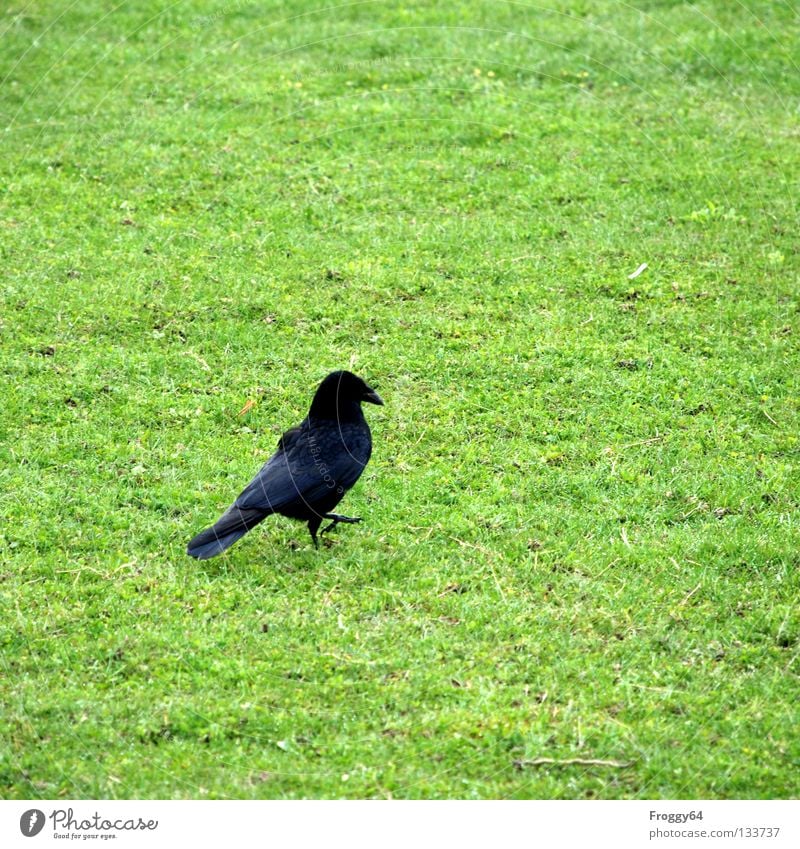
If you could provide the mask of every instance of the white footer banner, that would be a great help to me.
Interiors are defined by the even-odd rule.
[[[578,846],[590,849],[640,847],[775,847],[800,848],[800,801],[229,801],[0,801],[0,847],[26,847],[85,844],[154,849],[161,847],[268,847],[277,849],[342,845],[350,849],[452,847],[525,847]]]

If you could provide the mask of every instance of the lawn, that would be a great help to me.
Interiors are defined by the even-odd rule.
[[[795,797],[799,794],[800,592],[800,455],[799,18],[784,1],[587,0],[328,3],[324,0],[128,3],[14,0],[0,13],[0,359],[4,393],[0,413],[0,796],[8,798],[248,798],[343,797],[590,798]],[[217,517],[305,411],[324,374],[341,366],[361,374],[387,402],[365,410],[374,432],[374,459],[340,509],[365,521],[340,528],[315,552],[303,525],[272,517],[216,561],[196,562],[184,555],[187,540]],[[612,763],[531,764],[538,758]]]

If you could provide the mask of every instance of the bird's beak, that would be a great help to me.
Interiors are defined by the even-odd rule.
[[[384,402],[383,400],[376,391],[370,388],[362,397],[362,400],[374,404],[383,406]]]

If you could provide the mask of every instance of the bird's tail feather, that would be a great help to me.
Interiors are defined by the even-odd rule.
[[[203,531],[192,539],[187,546],[187,554],[198,559],[207,559],[217,556],[232,545],[252,528],[263,520],[270,512],[259,509],[242,509],[233,504],[213,526]]]

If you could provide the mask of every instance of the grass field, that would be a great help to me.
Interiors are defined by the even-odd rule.
[[[157,4],[11,0],[0,16],[1,495],[0,576],[0,796],[16,798],[502,797],[585,798],[797,797],[800,764],[799,459],[800,256],[798,252],[800,29],[796,3],[782,0],[463,2],[183,2]],[[183,554],[187,539],[215,519],[268,456],[281,432],[301,419],[322,376],[349,366],[384,395],[386,407],[366,409],[375,440],[374,460],[341,509],[366,519],[314,552],[304,526],[272,518],[219,559],[199,564]],[[536,758],[606,760],[617,765],[530,765]]]

